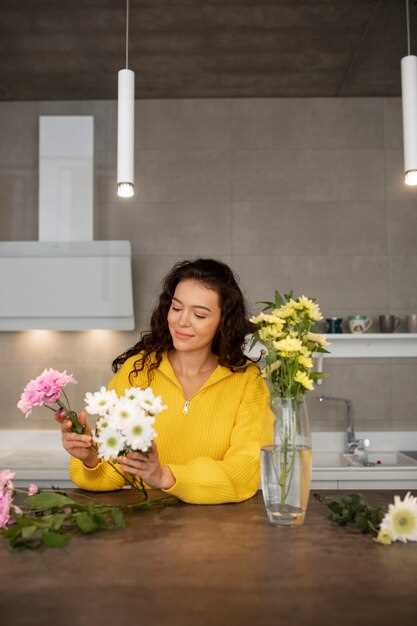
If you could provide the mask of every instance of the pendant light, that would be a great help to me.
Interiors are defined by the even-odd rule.
[[[417,57],[410,54],[410,23],[409,0],[406,0],[406,13],[407,33],[408,55],[401,59],[402,110],[403,116],[403,136],[404,158],[405,184],[409,185],[417,185]]]
[[[118,129],[117,152],[117,193],[119,197],[127,198],[134,196],[134,104],[135,106],[134,83],[135,76],[134,72],[128,69],[128,48],[129,26],[129,0],[126,0],[126,48],[125,69],[118,71]]]

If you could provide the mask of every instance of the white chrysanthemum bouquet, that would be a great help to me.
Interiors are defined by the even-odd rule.
[[[154,395],[150,387],[144,389],[133,387],[126,389],[124,395],[119,398],[114,390],[108,390],[103,386],[100,390],[94,393],[87,392],[85,396],[86,410],[90,415],[98,415],[93,440],[96,445],[99,458],[107,461],[116,460],[118,456],[133,451],[147,452],[157,435],[153,427],[155,420],[155,416],[167,408],[162,402],[160,397]]]

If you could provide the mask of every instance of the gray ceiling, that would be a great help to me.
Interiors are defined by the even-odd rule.
[[[394,96],[400,95],[400,58],[406,53],[405,0],[131,0],[130,66],[136,73],[136,98]],[[125,0],[0,0],[0,100],[33,100],[116,99],[116,72],[124,65]],[[416,2],[411,0],[412,29],[417,32]]]

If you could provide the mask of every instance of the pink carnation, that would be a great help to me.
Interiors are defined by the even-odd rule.
[[[39,489],[37,485],[32,483],[28,487],[28,496],[32,496],[38,493],[39,491]]]
[[[12,481],[15,477],[15,473],[8,469],[0,471],[0,492],[2,492],[6,489],[10,490],[14,488],[13,487]]]
[[[10,517],[10,510],[12,501],[13,489],[13,485],[12,480],[15,476],[15,472],[7,469],[0,471],[0,528],[4,528],[8,524]]]
[[[53,403],[59,400],[62,390],[67,384],[77,382],[71,374],[67,374],[67,371],[61,372],[51,369],[46,369],[36,378],[30,381],[26,386],[17,405],[27,418],[34,406],[40,406]]]
[[[4,528],[8,524],[10,517],[10,510],[12,499],[12,494],[11,490],[4,490],[0,495],[0,528]]]

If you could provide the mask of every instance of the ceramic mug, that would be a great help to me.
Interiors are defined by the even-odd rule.
[[[407,316],[407,329],[409,333],[417,333],[417,314],[411,314]]]
[[[326,332],[331,334],[342,333],[343,333],[342,322],[343,324],[343,318],[333,317],[329,318],[326,318],[327,327]]]
[[[367,316],[363,315],[355,315],[349,317],[349,327],[351,333],[363,333],[367,331],[370,327],[373,321]]]
[[[379,320],[380,332],[385,333],[392,333],[396,331],[400,325],[401,319],[395,315],[380,315]]]

